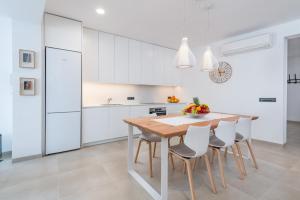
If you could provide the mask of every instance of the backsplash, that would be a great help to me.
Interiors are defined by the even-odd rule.
[[[82,87],[83,102],[83,106],[103,104],[107,103],[108,98],[112,98],[111,103],[128,103],[127,97],[133,97],[135,98],[134,102],[138,103],[159,102],[167,102],[167,97],[170,96],[175,95],[176,89],[175,87],[159,86],[154,86],[134,85],[112,84],[101,84],[97,83],[85,82]]]

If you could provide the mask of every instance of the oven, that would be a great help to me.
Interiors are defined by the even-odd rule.
[[[149,114],[156,114],[158,116],[166,115],[167,114],[166,107],[152,107],[154,108],[149,108]]]

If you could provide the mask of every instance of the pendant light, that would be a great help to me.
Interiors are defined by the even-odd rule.
[[[190,48],[188,44],[188,39],[187,37],[183,37],[179,48],[176,55],[176,67],[181,69],[194,67],[196,62],[196,59]],[[185,32],[186,24],[186,0],[185,0],[184,5],[184,19],[183,32]]]
[[[210,46],[207,46],[202,58],[201,70],[209,72],[209,71],[213,71],[219,67],[219,63],[217,59],[214,55],[212,50]],[[207,30],[209,36],[210,33],[210,11],[212,8],[213,7],[212,4],[208,4],[206,7],[208,16],[208,22],[207,26],[208,32]]]

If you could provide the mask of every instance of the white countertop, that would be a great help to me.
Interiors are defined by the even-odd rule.
[[[127,106],[162,106],[175,105],[179,105],[188,104],[184,102],[180,102],[178,103],[130,103],[114,104],[115,103],[107,104],[101,104],[87,105],[83,105],[82,108],[87,108],[104,107],[110,107]]]

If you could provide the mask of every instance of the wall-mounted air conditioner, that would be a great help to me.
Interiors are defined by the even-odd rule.
[[[248,52],[249,51],[253,51],[259,49],[266,49],[272,47],[272,35],[270,34],[263,34],[265,35],[260,35],[255,37],[244,39],[225,44],[221,47],[221,52],[223,56],[228,56],[240,53]]]

